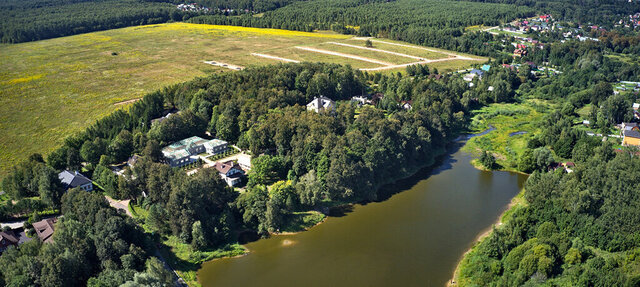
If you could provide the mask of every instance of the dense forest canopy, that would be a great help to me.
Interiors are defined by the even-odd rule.
[[[6,0],[0,2],[0,40],[4,43],[14,43],[52,38],[128,26],[161,23],[170,20],[182,20],[183,17],[174,6],[167,3],[157,3],[138,0],[82,0],[78,1],[24,0]]]

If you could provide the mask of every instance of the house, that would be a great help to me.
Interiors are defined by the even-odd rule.
[[[317,113],[326,112],[335,112],[335,102],[327,97],[322,96],[320,97],[315,97],[311,102],[307,104],[307,110],[313,111]]]
[[[527,55],[527,51],[522,49],[515,49],[513,53],[513,57],[522,57]]]
[[[58,177],[63,185],[63,187],[67,190],[75,188],[79,188],[85,191],[93,191],[93,185],[91,180],[81,174],[77,171],[71,172],[66,170],[58,174]]]
[[[134,155],[127,160],[127,165],[132,168],[137,162],[139,160],[139,156],[138,155]]]
[[[165,161],[172,167],[178,167],[186,165],[194,162],[198,159],[197,155],[206,151],[204,144],[208,141],[197,136],[193,136],[174,143],[162,149],[162,152],[165,158]]]
[[[478,76],[480,80],[481,78],[482,80],[482,78],[484,74],[484,71],[478,69],[474,69],[470,71],[470,74],[474,74]]]
[[[176,109],[174,109],[172,110],[162,117],[154,119],[151,120],[151,126],[161,123],[172,116],[180,113],[181,112]]]
[[[57,220],[57,218],[50,218],[38,222],[32,223],[32,225],[39,239],[44,243],[48,243],[53,242],[53,238],[52,238]]]
[[[380,102],[384,97],[384,94],[380,93],[376,93],[372,95],[371,101],[373,105],[377,105],[379,101]]]
[[[474,74],[468,73],[470,74],[466,74],[463,78],[463,80],[469,82],[473,81],[473,80],[476,76],[476,74]]]
[[[412,108],[412,101],[402,101],[401,103],[401,107],[405,110],[411,110]]]
[[[19,240],[17,236],[12,231],[9,231],[5,232],[0,232],[0,254],[5,251],[5,250],[11,246],[15,246],[17,247],[19,243]]]
[[[634,130],[623,130],[623,138],[622,145],[625,146],[640,146],[640,132],[636,129]]]
[[[234,186],[241,182],[243,175],[244,177],[244,172],[241,168],[240,165],[233,161],[226,162],[217,162],[213,165],[217,170],[222,178],[229,186]]]
[[[247,169],[251,169],[251,156],[243,153],[243,154],[238,155],[238,158],[237,156],[238,163],[242,169],[247,170]]]
[[[213,155],[221,153],[226,152],[228,148],[228,144],[226,141],[218,139],[214,139],[204,143],[204,147],[206,152]]]
[[[640,103],[633,103],[633,104],[632,106],[634,111],[638,111],[640,108]]]
[[[565,162],[567,163],[562,163],[562,165],[567,173],[572,173],[574,168],[575,168],[575,163],[571,162]]]
[[[362,106],[364,105],[371,104],[371,100],[364,96],[355,96],[351,98],[351,102],[355,102],[358,106]]]

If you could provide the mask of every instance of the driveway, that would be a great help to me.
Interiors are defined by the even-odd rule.
[[[126,214],[130,217],[134,217],[133,216],[129,210],[129,208],[128,208],[130,200],[123,200],[119,201],[112,198],[108,196],[105,196],[105,197],[108,201],[110,205],[111,206],[115,208],[120,210],[124,210]]]

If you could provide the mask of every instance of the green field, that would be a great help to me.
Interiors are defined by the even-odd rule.
[[[502,166],[504,170],[511,170],[515,171],[518,156],[526,149],[528,140],[540,132],[539,123],[547,112],[552,107],[550,103],[534,100],[528,100],[523,103],[517,104],[492,104],[482,108],[473,112],[473,116],[470,128],[474,134],[487,129],[491,126],[495,127],[495,130],[485,135],[476,137],[470,139],[462,149],[466,151],[475,154],[479,154],[484,150],[492,152],[496,158],[498,164]],[[523,134],[510,136],[510,134],[517,132],[527,132]]]
[[[59,145],[66,136],[83,129],[95,121],[119,108],[127,107],[127,101],[139,98],[151,91],[213,72],[231,71],[227,68],[204,64],[205,60],[246,67],[254,65],[274,64],[281,61],[250,55],[254,53],[262,53],[300,61],[318,61],[351,65],[355,68],[375,68],[381,65],[360,60],[296,49],[296,46],[314,47],[319,45],[323,49],[339,52],[358,52],[364,57],[381,57],[380,61],[391,60],[406,63],[407,57],[400,61],[394,55],[335,45],[326,42],[365,43],[349,36],[326,32],[312,33],[282,30],[181,23],[171,23],[124,28],[33,42],[0,46],[0,154],[0,177],[7,173],[8,168],[32,153],[38,152],[45,155]],[[375,42],[374,47],[381,49],[433,59],[449,56],[415,48],[379,43]],[[429,65],[443,71],[460,69],[478,61],[462,60],[436,62]],[[398,71],[402,69],[384,71]]]

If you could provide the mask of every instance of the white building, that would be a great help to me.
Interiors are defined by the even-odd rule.
[[[310,103],[307,104],[307,110],[317,112],[315,113],[328,112],[335,112],[335,102],[327,97],[321,96],[322,97],[317,97],[313,99]]]

